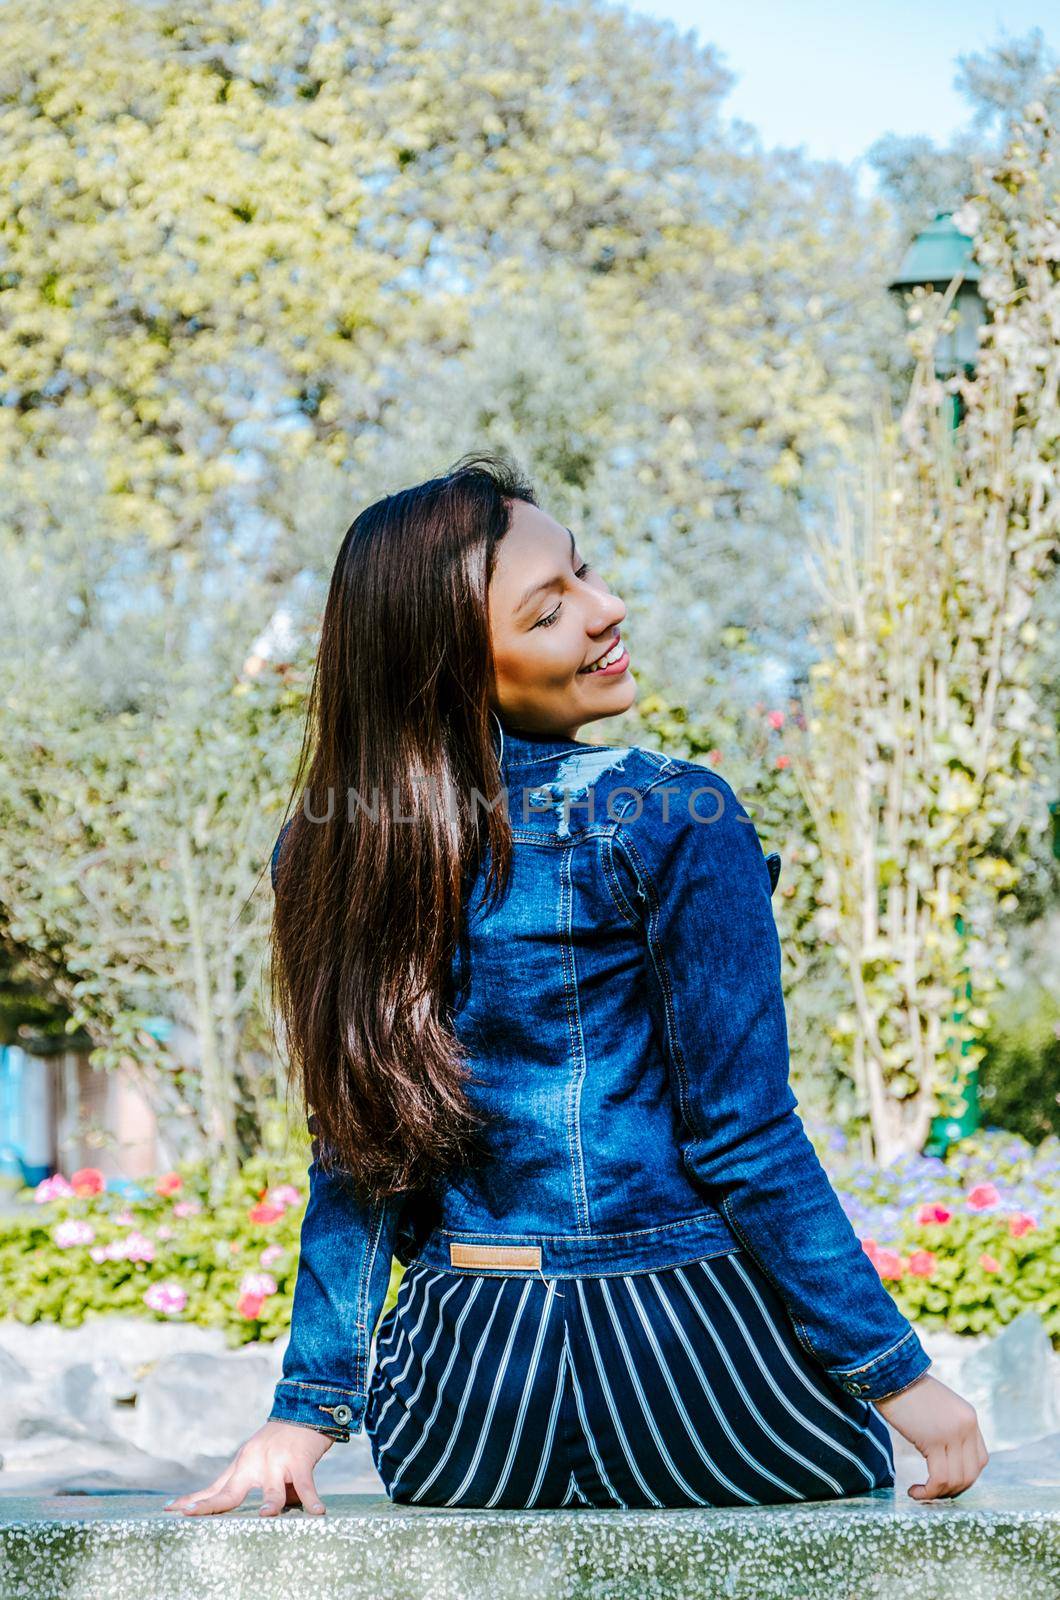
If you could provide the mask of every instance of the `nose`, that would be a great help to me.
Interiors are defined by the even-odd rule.
[[[620,597],[611,593],[601,594],[597,615],[594,619],[595,627],[589,627],[592,638],[602,640],[609,632],[613,632],[624,619],[626,615],[626,608]]]

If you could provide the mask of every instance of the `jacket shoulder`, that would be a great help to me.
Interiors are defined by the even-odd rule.
[[[738,872],[746,865],[756,869],[764,861],[770,895],[776,887],[782,865],[779,851],[766,853],[752,819],[730,782],[720,771],[695,760],[650,753],[658,763],[639,794],[631,794],[616,815],[615,837],[620,847],[627,851],[634,867],[663,877],[690,861],[711,866],[715,872]]]

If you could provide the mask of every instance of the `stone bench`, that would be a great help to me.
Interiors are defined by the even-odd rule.
[[[372,1495],[329,1495],[324,1517],[309,1517],[296,1508],[272,1519],[258,1516],[258,1499],[234,1513],[191,1519],[161,1510],[165,1496],[145,1493],[0,1497],[0,1595],[6,1600],[355,1600],[695,1600],[1057,1600],[1060,1595],[1060,1487],[991,1488],[979,1483],[957,1499],[920,1505],[892,1489],[853,1499],[775,1507],[665,1511],[487,1511],[406,1507]]]

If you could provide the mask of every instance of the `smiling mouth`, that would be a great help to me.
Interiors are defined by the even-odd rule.
[[[626,652],[626,647],[622,644],[620,634],[616,634],[608,648],[592,662],[579,670],[579,675],[594,675],[607,669],[601,663],[614,667]]]

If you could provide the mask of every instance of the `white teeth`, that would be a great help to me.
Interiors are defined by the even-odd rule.
[[[613,663],[618,660],[625,648],[621,641],[618,641],[605,655],[587,669],[587,672],[594,672]]]

